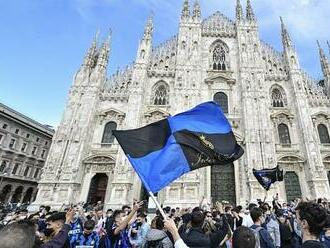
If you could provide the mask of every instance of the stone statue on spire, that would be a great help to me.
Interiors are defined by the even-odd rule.
[[[182,12],[181,17],[182,19],[186,19],[190,17],[190,11],[189,0],[184,0]]]
[[[97,46],[99,35],[99,29],[96,33],[90,48],[89,48],[84,60],[83,65],[83,67],[92,68],[95,66],[96,60],[97,50]]]
[[[283,20],[281,16],[280,18],[281,24],[281,31],[283,47],[286,48],[293,48],[292,43],[292,42],[289,32],[288,32]]]
[[[320,59],[322,71],[327,82],[330,84],[330,65],[328,60],[318,40],[317,43],[319,50]]]
[[[104,42],[100,50],[97,63],[97,67],[106,69],[108,64],[109,54],[110,49],[110,45],[112,33],[111,29],[110,28],[108,36]]]
[[[153,15],[152,13],[149,17],[145,28],[144,35],[143,39],[147,41],[148,41],[152,40],[153,32]]]
[[[237,0],[236,9],[236,20],[239,21],[243,19],[243,11],[242,6],[240,0]]]
[[[252,7],[251,2],[250,0],[247,0],[246,12],[246,16],[247,20],[252,21],[256,21],[256,18]]]
[[[194,19],[198,19],[198,21],[201,17],[201,10],[199,0],[196,0],[194,4],[193,13],[193,17]]]

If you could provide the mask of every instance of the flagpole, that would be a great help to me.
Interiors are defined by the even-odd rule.
[[[152,199],[156,205],[164,219],[165,221],[167,218],[167,217],[161,206],[154,195],[151,191],[147,192],[149,193],[149,195]]]

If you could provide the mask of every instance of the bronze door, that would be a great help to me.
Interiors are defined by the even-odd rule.
[[[108,176],[105,174],[96,174],[92,179],[91,181],[87,202],[93,204],[98,202],[99,201],[103,202],[104,203],[105,196],[108,182]]]
[[[284,177],[286,193],[287,197],[287,201],[292,201],[296,199],[297,198],[301,198],[302,194],[301,195],[301,190],[300,186],[299,179],[298,175],[294,172],[292,171],[288,171],[290,172],[286,172]]]
[[[234,168],[234,164],[229,164],[225,165],[220,165],[212,166],[211,169],[211,192],[212,202],[214,203],[217,201],[221,202],[222,201],[227,201],[232,204],[236,204],[235,178]]]

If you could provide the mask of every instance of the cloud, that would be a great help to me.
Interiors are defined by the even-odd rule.
[[[252,0],[252,4],[258,19],[261,39],[265,39],[269,43],[279,50],[283,49],[281,46],[280,25],[279,16],[282,16],[296,46],[301,58],[302,65],[307,67],[315,75],[319,75],[320,71],[316,64],[319,64],[315,40],[319,39],[325,46],[325,40],[330,40],[330,35],[329,31],[330,23],[330,19],[327,14],[330,13],[330,4],[328,0]],[[79,14],[85,21],[90,22],[99,17],[98,12],[102,9],[106,8],[113,11],[122,11],[121,15],[128,15],[125,18],[129,19],[132,23],[132,29],[141,29],[146,21],[146,16],[153,12],[155,23],[155,42],[156,44],[165,40],[178,31],[179,19],[183,0],[73,0],[74,7]],[[233,19],[235,18],[235,7],[236,1],[232,0],[200,0],[203,17],[207,17],[216,11],[220,11],[227,16]],[[246,0],[241,0],[244,10],[246,4]],[[194,0],[190,0],[191,8]]]
[[[279,0],[265,1],[257,0],[255,3],[256,7],[262,18],[259,18],[262,26],[271,28],[278,24],[279,26],[278,16],[283,16],[284,20],[290,31],[299,37],[309,41],[317,39],[329,39],[329,33],[330,21],[328,14],[330,11],[330,2],[326,0]]]

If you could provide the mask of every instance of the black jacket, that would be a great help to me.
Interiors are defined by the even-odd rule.
[[[204,233],[201,228],[191,228],[182,233],[181,232],[181,237],[185,243],[189,248],[214,248],[218,247],[221,241],[223,240],[227,233],[228,229],[227,225],[225,225],[225,227],[214,232],[209,235],[205,234]]]
[[[209,236],[203,233],[202,229],[200,228],[190,228],[181,234],[181,237],[185,243],[189,248],[210,248],[211,246],[211,240]]]

